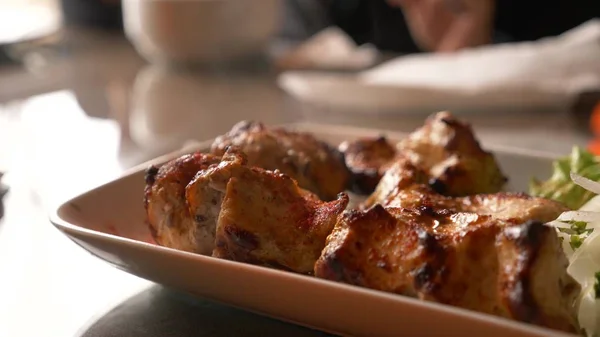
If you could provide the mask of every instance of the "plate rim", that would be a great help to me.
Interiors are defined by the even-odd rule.
[[[248,272],[270,274],[269,276],[290,279],[300,282],[304,281],[316,286],[343,289],[343,291],[359,293],[363,296],[376,297],[382,300],[400,302],[406,306],[415,306],[428,310],[436,311],[466,320],[478,320],[499,327],[526,331],[536,336],[572,337],[577,336],[557,330],[525,323],[449,305],[421,300],[409,297],[318,278],[264,267],[232,261],[219,259],[174,249],[98,231],[87,229],[65,221],[53,213],[50,218],[50,222],[62,233],[72,240],[83,240],[82,237],[88,237],[107,242],[134,247],[139,250],[154,251],[184,259],[193,260],[197,263],[208,263],[222,265],[228,265],[237,269],[242,273]],[[288,322],[292,322],[315,329],[319,328],[295,321],[287,319]],[[281,319],[277,317],[249,309],[250,311]],[[211,297],[210,300],[220,301]],[[127,271],[122,271],[140,277]],[[89,252],[85,247],[81,248]],[[156,284],[160,284],[150,280],[148,280]]]

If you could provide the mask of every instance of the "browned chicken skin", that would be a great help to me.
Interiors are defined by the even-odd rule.
[[[493,154],[482,149],[476,138],[471,126],[458,120],[450,112],[439,112],[429,117],[423,127],[419,128],[397,144],[398,151],[414,165],[425,172],[429,178],[428,184],[439,193],[450,196],[461,196],[484,193],[494,193],[500,191],[507,179],[503,174]]]
[[[555,230],[542,224],[555,219],[566,208],[555,202],[516,193],[497,193],[506,180],[492,154],[481,149],[469,127],[446,112],[431,116],[424,126],[394,147],[384,139],[362,139],[339,146],[345,156],[308,134],[268,128],[259,123],[242,122],[212,144],[212,155],[196,153],[173,160],[159,168],[148,169],[145,202],[149,222],[159,245],[236,261],[276,268],[332,280],[442,303],[571,332],[577,329],[574,301],[580,290],[579,285],[566,273],[567,261]],[[358,210],[344,211],[349,201],[343,190],[350,185],[360,192],[374,191]]]
[[[334,200],[340,192],[345,190],[350,178],[350,174],[344,163],[341,153],[327,144],[316,139],[313,135],[306,133],[289,131],[281,128],[268,128],[261,123],[245,121],[237,124],[226,134],[217,138],[212,145],[211,152],[217,155],[222,155],[229,146],[235,146],[245,153],[248,159],[248,165],[259,167],[269,170],[278,170],[296,180],[301,187],[315,193],[323,200]]]
[[[580,290],[579,286],[566,272],[568,263],[555,229],[542,224],[557,218],[567,208],[556,202],[519,193],[480,194],[461,197],[443,196],[427,183],[428,174],[412,160],[400,154],[384,175],[375,191],[361,206],[361,210],[346,211],[339,219],[315,267],[315,276],[322,278],[442,303],[571,332],[577,329],[574,302]]]
[[[187,203],[188,211],[193,217],[195,221],[196,231],[202,235],[205,239],[201,244],[203,253],[207,255],[211,255],[215,246],[215,235],[218,218],[221,211],[221,206],[227,185],[232,177],[238,176],[248,169],[246,165],[247,161],[246,157],[242,154],[229,149],[222,157],[218,163],[214,165],[198,171],[194,177],[185,188],[185,198]]]
[[[372,192],[387,170],[400,158],[405,158],[416,168],[422,171],[427,184],[439,193],[450,196],[460,196],[484,193],[494,193],[500,191],[507,180],[492,154],[483,150],[479,144],[470,126],[458,120],[448,112],[441,112],[431,115],[426,121],[424,126],[414,131],[407,137],[394,146],[384,138],[364,138],[349,142],[342,143],[339,148],[344,154],[346,164],[353,173],[352,191],[361,194],[367,194]]]
[[[348,196],[341,193],[335,201],[323,202],[311,192],[301,189],[293,179],[281,173],[248,166],[246,155],[230,147],[221,158],[211,155],[196,153],[182,156],[163,165],[159,168],[151,167],[147,172],[145,202],[148,220],[157,242],[163,246],[201,254],[284,269],[300,273],[312,273],[315,262],[324,247],[326,238],[333,228],[338,216],[348,205]]]
[[[254,168],[245,170],[238,176],[231,178],[227,186],[218,221],[216,235],[216,247],[212,256],[271,267],[312,275],[315,263],[325,245],[326,238],[332,230],[338,217],[348,205],[348,196],[342,193],[336,201],[322,202],[310,193],[303,192],[294,180],[283,174]]]
[[[348,141],[344,142],[337,148],[344,154],[345,162],[352,174],[353,178],[349,188],[354,192],[361,194],[369,194],[374,190],[382,176],[393,162],[397,152],[395,146],[382,136],[377,138],[361,138],[354,141]]]
[[[574,302],[580,287],[566,272],[568,263],[554,229],[537,221],[520,222],[509,220],[501,220],[491,215],[454,212],[447,209],[425,206],[409,209],[377,205],[368,210],[345,212],[328,238],[327,244],[315,266],[315,275],[318,277],[437,302],[571,332],[577,331]]]
[[[383,177],[373,194],[360,206],[363,210],[378,204],[386,207],[417,208],[423,206],[429,206],[439,209],[445,209],[452,212],[469,212],[481,215],[490,215],[497,219],[521,221],[534,220],[546,222],[554,220],[561,213],[569,209],[556,201],[540,198],[535,198],[522,193],[514,193],[502,192],[490,194],[479,194],[462,197],[448,197],[435,192],[431,187],[423,183],[427,176],[404,158],[399,158]]]
[[[146,171],[146,184],[144,202],[151,231],[157,243],[164,246],[181,250],[203,254],[208,253],[203,247],[206,239],[202,233],[198,233],[194,217],[189,212],[185,197],[185,188],[199,170],[206,169],[211,165],[219,162],[220,158],[209,154],[194,153],[179,157],[163,165],[159,168],[152,166]]]

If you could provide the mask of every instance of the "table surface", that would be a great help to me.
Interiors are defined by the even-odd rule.
[[[240,119],[256,119],[272,124],[306,121],[328,124],[354,125],[408,132],[423,122],[424,115],[337,111],[305,105],[290,98],[277,87],[274,81],[276,74],[263,67],[235,72],[167,69],[146,64],[121,36],[89,31],[65,34],[63,47],[29,53],[24,67],[0,65],[0,170],[8,173],[2,180],[11,188],[5,199],[5,216],[0,222],[0,336],[197,336],[264,335],[319,336],[318,332],[278,322],[206,301],[189,298],[120,271],[93,257],[57,231],[47,220],[47,213],[65,199],[117,177],[125,169],[177,148],[190,139],[209,139],[227,130]],[[532,112],[508,111],[502,114],[470,114],[464,116],[473,126],[483,145],[501,145],[565,154],[575,145],[585,145],[589,136],[580,130],[568,112]],[[235,320],[236,326],[225,323]]]

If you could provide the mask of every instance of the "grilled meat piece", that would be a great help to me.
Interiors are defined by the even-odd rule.
[[[380,180],[375,190],[363,203],[358,206],[362,209],[370,208],[376,204],[386,205],[390,203],[407,191],[411,194],[413,189],[424,190],[428,192],[433,191],[426,185],[429,178],[426,173],[415,166],[410,160],[400,154]]]
[[[495,219],[523,222],[530,220],[540,221],[544,223],[555,220],[561,213],[569,209],[556,201],[547,199],[532,197],[523,193],[519,193],[501,192],[493,194],[482,194],[464,197],[453,198],[440,195],[434,192],[425,186],[415,186],[408,189],[400,191],[396,196],[382,206],[389,207],[414,208],[428,206],[447,210],[454,213],[465,212],[491,216]]]
[[[341,154],[337,150],[317,140],[312,134],[290,131],[279,128],[268,128],[261,123],[244,121],[237,124],[226,134],[217,138],[212,145],[211,152],[217,155],[222,155],[229,146],[235,146],[247,155],[249,166],[255,166],[270,170],[278,170],[296,180],[300,187],[316,193],[322,200],[332,200],[336,198],[337,194],[344,191],[350,178],[350,173],[346,167]]]
[[[500,191],[507,180],[492,154],[483,150],[479,144],[470,126],[460,121],[448,112],[440,112],[429,117],[423,126],[397,144],[398,152],[410,160],[412,164],[424,171],[429,177],[429,184],[439,193],[451,196],[460,196],[483,193],[492,193]]]
[[[344,212],[327,240],[327,244],[315,266],[315,273],[317,277],[451,305],[570,332],[577,332],[577,325],[574,302],[580,290],[579,286],[566,272],[568,263],[555,230],[539,221],[503,220],[493,216],[425,206],[410,209],[377,205],[367,210],[355,210]]]
[[[242,154],[230,148],[222,157],[219,163],[198,172],[185,188],[185,198],[187,202],[188,211],[194,219],[195,233],[203,239],[197,242],[203,254],[211,256],[215,246],[215,236],[217,220],[221,211],[221,206],[227,185],[231,177],[238,176],[248,169],[247,164],[247,158]]]
[[[348,141],[341,143],[338,148],[344,155],[346,165],[350,170],[352,174],[352,181],[349,188],[354,192],[360,194],[369,194],[375,189],[381,178],[392,163],[397,153],[395,146],[382,136],[378,138],[361,138],[354,141]]]
[[[325,244],[325,239],[332,229],[338,216],[348,205],[348,196],[342,193],[337,200],[328,203],[320,201],[316,195],[300,188],[293,179],[277,171],[271,171],[249,166],[245,154],[230,147],[224,154],[220,163],[200,171],[188,185],[186,189],[186,197],[190,213],[195,220],[194,224],[196,233],[201,233],[203,238],[202,247],[203,251],[220,258],[284,269],[300,273],[312,273],[314,264]]]
[[[146,183],[144,201],[149,226],[156,242],[161,245],[190,252],[207,253],[203,248],[204,236],[197,232],[193,216],[189,213],[185,197],[185,188],[199,170],[206,169],[211,165],[219,162],[220,158],[212,155],[197,152],[192,154],[185,155],[164,164],[160,168],[152,166],[146,170]]]
[[[340,217],[321,256],[315,265],[315,276],[323,278],[447,304],[572,332],[577,328],[573,303],[580,290],[578,284],[565,272],[568,264],[555,230],[542,224],[557,218],[567,208],[557,202],[516,193],[479,194],[462,197],[449,197],[438,193],[427,183],[428,175],[409,159],[400,155],[381,180],[376,190],[358,210],[349,211]]]
[[[416,208],[423,206],[429,206],[439,209],[446,209],[452,212],[468,212],[483,215],[490,215],[497,219],[512,220],[519,222],[524,222],[528,220],[547,222],[554,220],[563,212],[569,209],[558,202],[542,198],[535,198],[522,193],[514,193],[502,192],[490,194],[479,194],[462,197],[448,197],[435,192],[432,187],[423,183],[427,178],[426,174],[417,168],[407,158],[399,158],[383,177],[376,190],[359,208],[366,209],[378,204],[387,207]]]
[[[212,256],[237,261],[255,264],[307,274],[312,274],[315,263],[325,245],[325,241],[340,215],[348,204],[348,197],[343,192],[336,201],[322,202],[310,193],[303,192],[294,180],[283,174],[257,169],[248,169],[238,176],[231,178],[227,186],[218,222],[216,236],[216,247]]]
[[[394,146],[384,138],[364,138],[349,142],[344,142],[339,146],[339,150],[344,153],[346,164],[353,174],[351,189],[355,192],[361,194],[371,193],[388,170],[398,161],[408,160],[414,167],[422,171],[427,177],[427,183],[439,193],[450,196],[461,196],[482,193],[492,193],[500,191],[506,180],[493,155],[482,149],[469,125],[460,121],[448,112],[439,112],[429,117],[424,125]]]

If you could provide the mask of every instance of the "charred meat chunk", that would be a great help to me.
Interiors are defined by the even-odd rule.
[[[314,267],[317,277],[455,306],[569,332],[577,332],[576,312],[574,304],[581,287],[566,273],[568,261],[561,247],[561,243],[554,229],[536,220],[519,221],[503,219],[488,215],[423,206],[419,208],[384,207],[377,205],[367,210],[354,210],[345,212],[336,225],[321,256]]]
[[[361,138],[354,141],[348,141],[341,143],[338,149],[344,154],[345,162],[352,174],[350,190],[359,194],[369,194],[373,191],[386,171],[392,163],[397,153],[395,145],[382,136],[378,138]]]
[[[350,173],[345,164],[341,153],[327,144],[318,140],[312,135],[308,133],[291,131],[280,128],[268,128],[263,123],[244,121],[237,124],[227,133],[217,138],[212,145],[211,152],[219,156],[223,155],[228,147],[232,146],[237,148],[248,157],[248,165],[270,170],[278,170],[297,181],[300,187],[316,194],[323,200],[334,200],[340,192],[345,190],[350,178]]]
[[[185,194],[186,186],[195,176],[199,170],[207,169],[210,165],[218,163],[221,158],[211,155],[197,152],[192,154],[188,154],[170,161],[159,167],[152,166],[147,169],[145,178],[146,182],[144,202],[148,224],[156,242],[161,245],[176,249],[203,254],[211,253],[204,248],[206,239],[196,228],[194,216],[189,212]]]

